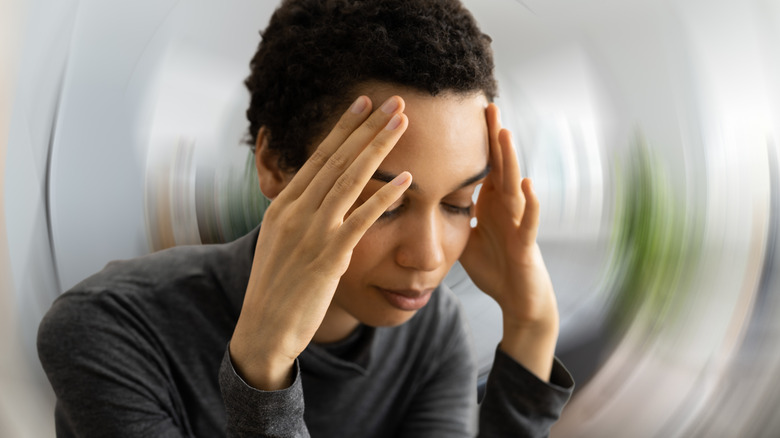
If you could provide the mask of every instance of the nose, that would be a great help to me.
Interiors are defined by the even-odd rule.
[[[442,266],[445,262],[442,222],[436,213],[431,212],[423,218],[417,216],[405,224],[401,231],[402,235],[396,253],[396,262],[401,266],[411,269],[425,271],[433,271]]]

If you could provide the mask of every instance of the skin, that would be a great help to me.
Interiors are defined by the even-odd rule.
[[[255,157],[262,192],[274,200],[268,209],[261,228],[243,307],[229,348],[234,367],[251,386],[274,391],[290,386],[294,361],[310,342],[335,342],[348,336],[360,323],[375,326],[395,326],[410,319],[459,258],[475,284],[500,304],[504,320],[504,333],[500,348],[543,380],[549,379],[558,332],[558,314],[552,286],[536,241],[539,219],[539,203],[529,180],[521,178],[510,132],[501,129],[497,108],[481,94],[461,95],[446,93],[433,97],[406,88],[369,82],[357,91],[365,94],[357,99],[295,175],[279,169],[277,156],[267,149],[267,130],[260,129]],[[471,205],[472,193],[479,182],[484,183],[475,207]],[[419,297],[411,305],[397,295]],[[478,219],[475,229],[468,225],[472,216]],[[371,111],[374,101],[381,104],[378,110]]]
[[[413,184],[367,231],[355,247],[351,263],[340,281],[323,323],[314,338],[315,342],[327,343],[343,339],[361,322],[373,326],[394,326],[407,322],[417,311],[399,309],[390,303],[381,290],[395,290],[408,294],[429,296],[463,252],[471,230],[469,224],[472,214],[472,195],[477,184],[481,182],[488,164],[488,138],[484,115],[486,100],[482,95],[433,98],[410,90],[403,90],[404,112],[410,121],[407,130],[378,168],[379,174],[370,180],[356,202],[360,205],[385,184],[379,177],[388,180],[406,170],[414,175]],[[374,102],[383,102],[401,89],[379,85],[362,89]]]

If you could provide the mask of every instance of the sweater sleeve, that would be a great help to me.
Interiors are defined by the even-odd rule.
[[[524,438],[548,437],[551,427],[558,419],[573,390],[574,382],[569,373],[559,360],[555,359],[550,382],[544,382],[499,349],[497,349],[493,366],[488,379],[485,395],[481,404],[477,407],[476,376],[467,351],[457,348],[446,360],[442,361],[435,375],[427,381],[412,405],[402,427],[401,437],[461,437],[500,438],[511,437]]]
[[[294,372],[295,378],[290,387],[276,391],[264,391],[256,389],[247,384],[238,374],[232,364],[228,350],[226,350],[219,372],[219,381],[225,405],[227,416],[227,437],[267,437],[304,438],[310,436],[304,421],[304,400],[298,360],[296,359]]]
[[[551,427],[559,417],[563,408],[570,398],[574,385],[574,381],[569,373],[556,357],[549,383],[541,380],[502,351],[497,348],[494,364],[488,379],[485,395],[480,410],[480,437],[486,438],[511,436],[516,437],[547,437]]]
[[[459,306],[452,314],[446,307],[441,313],[448,316],[439,320],[438,330],[427,329],[420,331],[427,334],[437,331],[445,333],[444,337],[430,338],[426,363],[420,385],[415,388],[415,396],[399,429],[399,437],[467,437],[494,438],[517,437],[547,437],[551,427],[559,417],[573,390],[574,382],[569,373],[556,357],[550,381],[544,382],[497,347],[495,357],[481,405],[477,405],[477,388],[476,363],[471,332]]]

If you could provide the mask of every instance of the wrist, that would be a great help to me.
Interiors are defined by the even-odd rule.
[[[504,318],[503,335],[499,348],[543,381],[548,381],[552,370],[559,329],[557,318],[553,321],[540,321],[532,323],[524,322],[518,322],[514,320]]]
[[[505,311],[502,312],[502,324],[505,335],[509,334],[544,338],[553,337],[557,338],[559,330],[559,317],[557,310],[553,312],[546,312],[542,318],[538,319],[530,319],[517,317],[513,314]]]
[[[230,358],[236,372],[248,385],[258,390],[269,391],[281,390],[290,387],[294,379],[293,373],[295,360],[272,354],[259,354],[243,348],[243,344],[234,338],[229,345]]]

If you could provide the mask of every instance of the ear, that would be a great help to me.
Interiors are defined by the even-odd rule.
[[[269,199],[274,199],[289,182],[291,175],[287,172],[283,171],[279,166],[279,156],[278,152],[273,151],[268,148],[270,133],[264,126],[259,129],[257,137],[255,152],[255,162],[260,188],[263,194]]]

